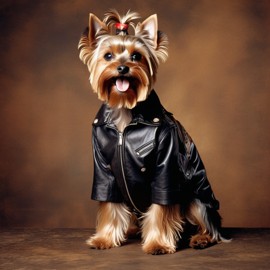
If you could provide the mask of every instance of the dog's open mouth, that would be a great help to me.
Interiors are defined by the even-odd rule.
[[[113,81],[114,84],[118,92],[123,93],[129,90],[134,90],[134,82],[135,84],[134,78],[121,76],[122,77],[115,77]]]
[[[124,77],[118,77],[120,78],[116,78],[115,83],[116,87],[119,92],[126,92],[130,87],[130,83],[128,79]]]

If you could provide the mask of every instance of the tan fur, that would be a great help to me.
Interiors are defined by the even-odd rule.
[[[98,249],[106,249],[119,246],[126,240],[126,234],[129,227],[130,222],[131,214],[128,208],[123,204],[105,203],[101,202],[99,210],[97,220],[96,234],[91,237],[87,242],[87,244]]]
[[[131,111],[138,103],[146,99],[156,80],[156,76],[159,64],[167,60],[168,54],[168,41],[166,35],[158,31],[157,16],[154,14],[142,22],[135,22],[140,16],[134,12],[129,12],[121,17],[117,11],[111,10],[105,14],[103,22],[92,13],[89,17],[89,26],[80,39],[78,47],[80,52],[79,57],[87,66],[90,73],[90,84],[100,100],[108,104],[112,111],[111,117],[117,129],[122,132],[132,119]],[[206,207],[198,201],[194,201],[183,213],[182,218],[180,205],[173,205],[165,206],[154,204],[137,220],[129,207],[122,203],[101,202],[98,213],[96,232],[86,243],[92,247],[99,249],[107,249],[119,246],[126,241],[127,235],[136,235],[141,229],[143,250],[147,253],[153,254],[174,253],[177,247],[177,242],[181,238],[180,234],[183,230],[184,217],[191,223],[199,227],[198,234],[191,238],[190,247],[204,247],[211,243],[223,240],[213,224],[208,221]],[[134,30],[134,35],[128,35],[126,31],[121,31],[115,34],[115,23],[127,24]],[[124,90],[117,88],[117,80],[128,81],[129,87]],[[128,72],[120,73],[118,69],[121,65],[128,68]],[[140,60],[133,59],[134,54],[140,54]]]
[[[192,224],[197,226],[198,228],[198,233],[190,238],[190,247],[195,248],[204,248],[214,243],[223,242],[230,242],[230,240],[228,240],[222,237],[220,233],[217,229],[213,224],[211,220],[208,216],[208,214],[205,205],[198,200],[196,200],[191,203],[189,207],[185,213],[185,215],[188,221]]]
[[[115,11],[111,11],[107,13],[103,22],[97,18],[94,14],[90,14],[89,19],[89,30],[88,35],[84,34],[81,38],[78,46],[80,53],[79,57],[88,67],[90,74],[90,82],[94,91],[98,94],[99,99],[109,104],[111,107],[132,109],[136,106],[137,102],[145,100],[156,79],[156,75],[159,63],[166,60],[168,56],[167,48],[168,42],[166,35],[157,31],[157,20],[156,15],[152,15],[142,23],[135,24],[134,20],[138,19],[138,14],[130,12],[126,15],[122,17]],[[118,93],[114,84],[114,78],[118,76],[117,66],[124,64],[129,67],[130,71],[126,76],[130,81],[132,88],[124,93]],[[113,35],[113,23],[118,21],[122,23],[129,23],[134,29],[134,35]],[[130,57],[134,52],[142,54],[142,58],[139,63],[132,61]],[[108,62],[104,58],[105,53],[109,53],[113,55],[113,61]]]
[[[126,108],[122,108],[120,109],[115,109],[112,114],[112,119],[114,122],[117,128],[120,132],[123,132],[124,128],[130,123],[131,119],[131,114],[130,110],[124,109]]]
[[[146,253],[155,254],[174,253],[176,250],[176,243],[180,236],[180,232],[183,230],[182,226],[184,222],[183,221],[180,215],[180,209],[179,205],[165,206],[158,205],[156,204],[152,204],[147,213],[143,216],[142,227],[143,249]]]

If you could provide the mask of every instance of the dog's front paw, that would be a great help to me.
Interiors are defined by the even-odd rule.
[[[118,246],[120,246],[120,244],[118,245],[114,243],[109,239],[105,238],[107,237],[96,236],[95,236],[90,237],[86,242],[86,244],[90,246],[92,248],[104,250],[102,249],[109,249]]]
[[[212,243],[210,235],[206,234],[199,234],[192,236],[190,242],[190,247],[194,248],[195,249],[203,249],[211,245],[212,245]]]
[[[174,246],[169,246],[161,245],[160,243],[154,242],[155,243],[144,244],[143,247],[143,251],[147,253],[148,254],[156,255],[169,254],[175,253],[176,249]]]

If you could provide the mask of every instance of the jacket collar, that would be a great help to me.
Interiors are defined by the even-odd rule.
[[[161,104],[159,99],[155,91],[153,89],[146,100],[138,103],[136,107],[131,110],[132,115],[132,119],[131,123],[134,124],[140,123],[148,125],[159,126],[164,116],[165,110]],[[98,112],[94,121],[94,125],[98,126],[103,125],[114,125],[111,119],[112,110],[107,104],[103,104]]]

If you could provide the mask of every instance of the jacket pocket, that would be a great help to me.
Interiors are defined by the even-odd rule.
[[[150,153],[153,149],[155,146],[155,142],[153,141],[149,141],[151,142],[148,142],[136,149],[135,152],[137,156],[143,157]]]

